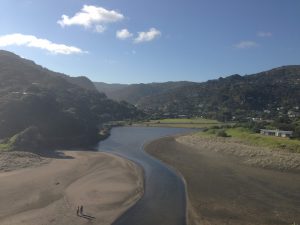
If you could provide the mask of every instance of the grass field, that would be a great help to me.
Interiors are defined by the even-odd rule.
[[[161,121],[159,122],[164,123],[199,123],[204,124],[202,123],[207,124],[219,124],[220,122],[216,120],[207,119],[201,118],[191,118],[189,119],[185,118],[179,119],[181,118],[177,118],[173,119],[167,119],[157,120],[153,120],[153,122]]]
[[[230,137],[228,138],[236,138],[248,144],[255,145],[253,146],[258,146],[267,147],[273,149],[282,149],[300,153],[300,140],[279,137],[269,136],[262,135],[258,133],[254,133],[249,130],[245,128],[237,127],[239,128],[233,128],[225,129],[225,131]],[[204,132],[200,132],[199,135],[212,136],[216,136],[218,129],[209,129],[208,131]]]
[[[207,119],[201,118],[192,118],[188,119],[184,118],[180,119],[181,118],[176,118],[174,119],[166,119],[156,120],[152,120],[145,122],[137,123],[136,125],[148,126],[155,127],[168,127],[187,128],[208,128],[214,126],[220,126],[225,124],[216,120]]]
[[[8,151],[10,147],[8,144],[0,143],[0,152],[3,151]]]
[[[7,151],[11,150],[12,146],[11,147],[11,142],[10,141],[6,141],[0,140],[0,152],[3,151]]]

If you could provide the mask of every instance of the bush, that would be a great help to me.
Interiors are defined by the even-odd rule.
[[[297,126],[295,129],[293,136],[295,138],[300,138],[300,126]]]
[[[221,128],[228,129],[233,128],[235,126],[228,124],[224,125],[222,125]]]
[[[254,133],[259,133],[260,131],[260,129],[265,129],[268,124],[267,122],[259,122],[249,121],[251,122],[241,123],[237,123],[234,127],[236,128],[241,127],[246,128],[250,130]]]
[[[24,150],[33,152],[38,150],[40,147],[42,143],[42,137],[37,127],[33,126],[27,128],[26,129],[18,134],[17,134],[10,139],[9,143],[12,149],[15,150]]]
[[[214,129],[208,129],[203,132],[206,132],[208,134],[216,134],[216,131],[218,130]]]
[[[219,137],[229,137],[229,136],[226,132],[225,130],[219,130],[218,132],[217,130],[216,136]]]

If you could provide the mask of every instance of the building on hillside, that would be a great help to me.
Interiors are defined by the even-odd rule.
[[[260,132],[261,134],[269,136],[284,137],[292,137],[293,135],[293,131],[287,131],[277,130],[273,130],[261,129]]]
[[[262,118],[252,118],[252,121],[255,122],[261,122],[262,120]]]
[[[300,113],[295,111],[289,110],[287,114],[289,118],[295,118],[300,117]]]

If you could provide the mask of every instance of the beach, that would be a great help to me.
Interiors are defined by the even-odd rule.
[[[237,154],[237,149],[231,154],[213,148],[222,146],[222,149],[230,149],[233,147],[224,142],[217,143],[207,139],[192,139],[191,135],[177,137],[167,137],[152,142],[146,146],[146,151],[171,167],[181,174],[186,183],[188,199],[188,225],[217,225],[221,224],[240,225],[259,225],[296,224],[300,224],[300,179],[299,170],[295,162],[291,164],[277,162],[278,156],[274,157],[274,162],[265,163],[258,161],[260,163],[247,163],[246,153],[249,149],[243,149],[243,145],[239,145],[241,156]],[[284,155],[288,158],[294,155]],[[272,157],[268,160],[272,161]]]
[[[32,224],[39,225],[51,224],[58,225],[68,225],[94,224],[105,225],[112,224],[118,217],[139,200],[143,193],[143,170],[132,162],[111,154],[98,152],[76,151],[61,151],[48,157],[41,157],[27,153],[10,153],[20,155],[13,161],[14,156],[0,154],[0,184],[0,225],[7,225]],[[77,208],[83,205],[83,215],[77,215]]]

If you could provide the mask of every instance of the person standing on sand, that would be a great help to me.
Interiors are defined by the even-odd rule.
[[[79,210],[80,210],[78,205],[77,210],[77,216],[79,216]]]
[[[83,206],[81,204],[80,209],[80,215],[83,215]]]

